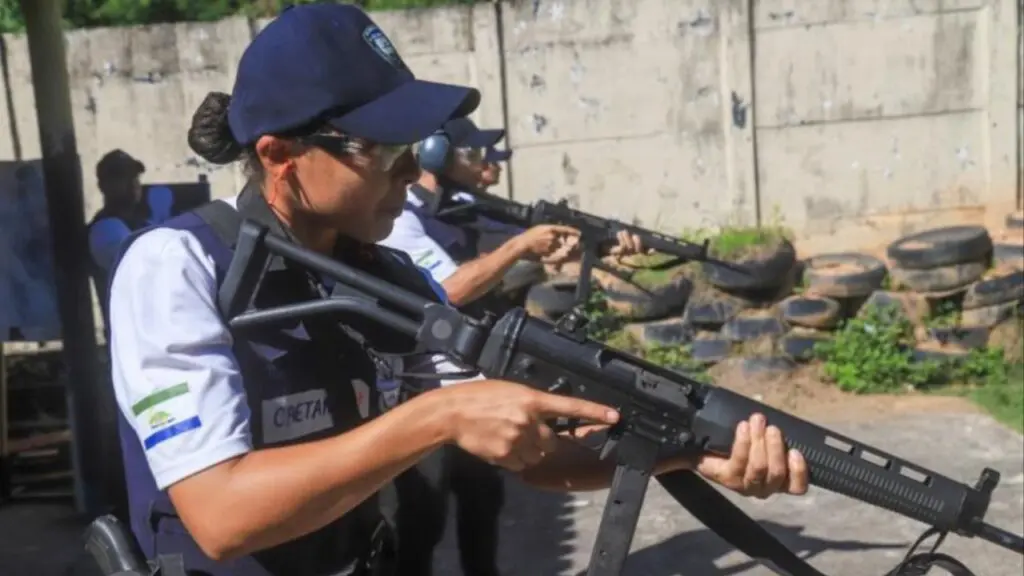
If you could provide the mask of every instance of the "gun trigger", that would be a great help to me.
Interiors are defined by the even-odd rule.
[[[576,431],[580,425],[580,418],[567,418],[566,423],[565,430],[569,432],[571,436],[575,437]]]
[[[614,438],[610,434],[602,446],[599,457],[600,460],[604,460],[614,449],[617,445],[619,441],[618,438]]]

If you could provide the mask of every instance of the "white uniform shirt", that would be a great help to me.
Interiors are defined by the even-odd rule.
[[[250,411],[237,362],[232,351],[232,336],[217,310],[217,285],[215,263],[192,233],[158,227],[138,237],[123,255],[110,288],[111,363],[112,379],[118,406],[138,436],[159,489],[163,489],[191,475],[252,450]],[[465,370],[440,355],[422,357],[422,363],[407,361],[407,370],[442,374]],[[273,420],[273,404],[283,399],[267,399],[259,417],[264,419],[264,427],[280,425]],[[301,431],[271,431],[266,434],[301,436]],[[439,380],[441,386],[460,380]],[[233,206],[237,198],[226,201]]]
[[[458,265],[446,251],[434,240],[427,235],[421,221],[417,215],[409,209],[405,209],[395,222],[391,234],[384,240],[380,244],[390,248],[408,253],[413,261],[419,266],[427,270],[438,284],[442,283],[457,270]],[[411,192],[407,192],[407,202],[417,206],[422,206],[423,202]]]

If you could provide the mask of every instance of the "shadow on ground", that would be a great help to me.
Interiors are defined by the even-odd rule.
[[[736,553],[734,548],[708,529],[703,529],[682,533],[660,543],[634,552],[628,558],[623,576],[675,576],[683,574],[687,576],[734,576],[760,566],[760,564]],[[803,526],[789,526],[769,521],[762,521],[761,525],[804,560],[812,560],[815,556],[828,551],[844,551],[851,552],[882,549],[905,550],[908,543],[872,543],[853,540],[832,540],[803,536]],[[743,559],[726,567],[719,566],[729,555]],[[585,576],[586,571],[581,571],[575,576]]]
[[[501,517],[499,565],[503,575],[546,575],[569,574],[573,567],[572,557],[577,535],[575,528],[574,512],[581,502],[571,494],[537,490],[524,485],[517,477],[505,473],[505,504]],[[450,518],[445,538],[435,556],[435,576],[460,576],[464,574],[459,564],[454,524]]]
[[[576,511],[581,508],[604,508],[604,494],[573,495],[540,491],[526,486],[510,475],[506,480],[506,507],[502,516],[500,564],[504,576],[585,576],[586,570],[579,570],[581,555],[585,563],[590,554],[590,542],[583,542],[576,528]],[[699,529],[680,533],[658,543],[634,551],[628,559],[622,576],[730,576],[749,573],[760,565],[741,554],[709,529]],[[810,560],[820,554],[831,551],[852,552],[871,550],[906,550],[908,542],[866,542],[854,540],[834,540],[805,536],[803,527],[762,520],[761,525],[803,559]],[[450,522],[447,535],[439,549],[435,565],[435,576],[465,576],[459,567],[453,528]]]

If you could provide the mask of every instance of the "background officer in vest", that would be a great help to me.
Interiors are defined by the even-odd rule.
[[[518,295],[497,295],[495,287],[513,267],[527,260],[555,264],[575,256],[576,229],[559,226],[540,225],[527,230],[479,216],[459,226],[433,217],[426,210],[434,195],[445,189],[455,201],[470,202],[501,176],[495,163],[508,159],[508,153],[491,152],[492,162],[486,161],[485,151],[491,150],[504,136],[504,130],[480,130],[469,118],[456,118],[445,124],[445,129],[456,148],[443,173],[436,174],[422,168],[418,181],[409,187],[405,209],[383,245],[406,252],[444,287],[452,303],[476,314],[485,310],[501,315],[513,306],[522,305],[526,286]],[[459,550],[463,570],[467,575],[484,576],[499,575],[497,561],[499,518],[504,499],[504,486],[499,470],[460,449],[451,449],[443,460],[427,460],[399,481],[400,510],[399,533],[417,534],[416,539],[400,538],[404,572],[414,576],[429,576],[434,547],[443,539],[449,490],[454,494]],[[639,239],[624,234],[613,253],[621,255],[640,251]],[[545,278],[538,262],[539,282]]]
[[[600,426],[613,424],[619,415],[604,406],[496,380],[445,381],[454,368],[445,358],[428,358],[441,385],[379,415],[373,411],[376,368],[356,332],[372,347],[391,348],[396,333],[349,319],[344,324],[312,321],[244,334],[231,334],[217,308],[218,279],[231,259],[230,238],[212,224],[225,213],[254,219],[310,248],[442,301],[444,293],[403,254],[373,245],[387,236],[404,205],[406,187],[417,175],[409,145],[438,130],[448,119],[470,114],[480,101],[477,90],[416,80],[383,32],[357,6],[319,2],[286,9],[254,38],[241,57],[232,94],[209,94],[194,115],[188,139],[193,151],[216,165],[243,160],[251,182],[233,201],[211,203],[130,238],[114,266],[110,308],[113,384],[122,419],[122,445],[134,533],[147,556],[181,554],[187,569],[216,576],[263,575],[382,574],[389,539],[376,496],[397,475],[442,446],[454,445],[496,465],[521,473],[526,482],[553,489],[593,490],[610,484],[611,464],[543,424],[554,416],[577,417]],[[779,492],[804,493],[807,483],[806,463],[796,454],[787,455],[780,433],[756,417],[739,427],[732,457],[671,458],[659,464],[659,470],[695,468],[709,478],[739,492],[762,497]],[[330,288],[320,279],[277,262],[271,266],[255,305],[275,305],[324,294]]]
[[[147,211],[142,199],[141,175],[146,171],[143,163],[122,150],[116,149],[104,155],[97,164],[95,169],[97,184],[103,198],[103,205],[88,224],[88,236],[94,285],[106,319],[107,285],[109,281],[108,272],[121,244],[132,232],[145,226]]]
[[[500,181],[500,163],[511,157],[511,151],[495,149],[495,145],[505,137],[504,129],[479,129],[470,118],[454,119],[449,125],[454,133],[469,133],[470,142],[465,143],[467,156],[472,160],[458,179],[467,183],[454,183],[455,192],[451,199],[460,202],[474,202],[476,194],[483,193]],[[476,238],[477,251],[480,255],[491,252],[513,237],[525,231],[520,227],[495,221],[485,216],[479,216],[466,227]],[[427,172],[420,176],[427,181],[420,183],[429,189],[433,189],[429,184],[434,176]],[[481,161],[475,162],[478,157]]]
[[[483,191],[494,174],[487,174],[488,164],[484,162],[484,149],[491,147],[505,134],[500,130],[481,131],[466,117],[446,123],[446,131],[456,139],[453,143],[457,148],[445,172],[438,175],[422,169],[417,181],[408,188],[406,208],[395,223],[393,231],[381,244],[409,254],[418,265],[429,270],[434,279],[443,285],[451,302],[457,306],[466,306],[492,291],[512,267],[522,260],[538,261],[545,264],[560,264],[575,257],[578,231],[567,226],[541,225],[524,230],[481,217],[466,225],[454,225],[431,217],[424,208],[434,195],[443,189],[458,190],[452,197],[458,201],[472,201],[473,194]],[[643,248],[639,238],[622,232],[618,245],[612,248],[611,254],[617,256],[641,252]],[[482,231],[492,231],[487,242],[481,242]]]
[[[435,281],[443,284],[452,303],[457,305],[478,304],[501,314],[495,294],[487,294],[512,266],[526,259],[557,258],[562,236],[574,235],[576,231],[565,227],[539,226],[529,231],[496,223],[495,230],[501,237],[498,243],[507,245],[485,256],[479,252],[479,229],[456,226],[431,217],[424,210],[438,186],[456,190],[479,185],[483,148],[499,141],[504,131],[480,131],[465,117],[446,122],[445,131],[455,147],[449,172],[437,175],[421,170],[418,182],[411,184],[406,195],[406,206],[389,236],[380,244],[408,253],[418,265],[429,271]],[[398,520],[401,572],[410,576],[429,576],[432,572],[434,550],[443,538],[446,525],[449,488],[454,493],[459,550],[464,574],[476,576],[497,575],[498,521],[503,502],[503,482],[498,470],[458,449],[433,454],[395,481],[398,492]],[[562,254],[567,255],[570,247],[562,247]]]

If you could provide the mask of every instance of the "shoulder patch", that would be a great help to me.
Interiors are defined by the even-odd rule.
[[[191,395],[188,384],[184,382],[157,390],[133,404],[130,408],[145,449],[149,450],[163,442],[187,432],[201,427],[201,421],[196,410],[194,399]]]
[[[430,270],[434,269],[441,264],[440,257],[436,256],[433,249],[428,249],[418,253],[414,263],[416,266]]]

